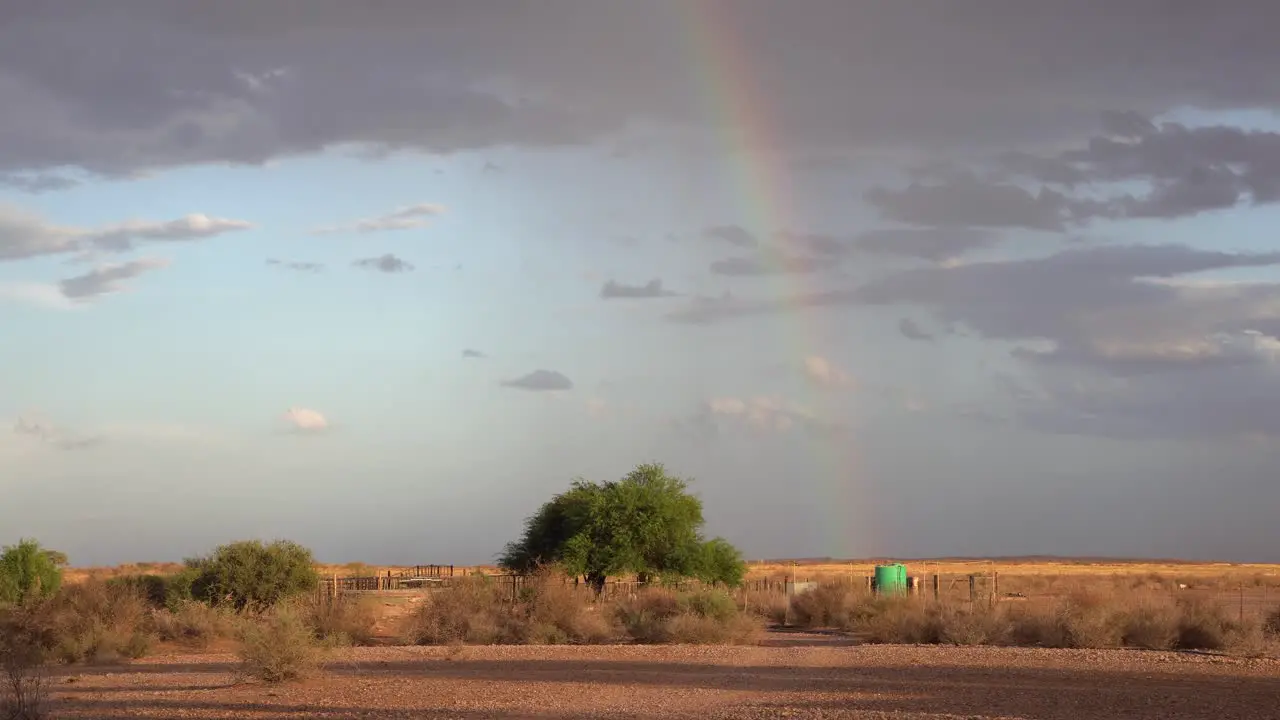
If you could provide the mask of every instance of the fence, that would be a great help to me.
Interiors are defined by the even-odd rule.
[[[334,594],[342,592],[359,592],[418,589],[444,583],[455,577],[455,567],[451,565],[419,565],[412,568],[398,571],[388,571],[384,574],[365,576],[342,576],[334,575],[320,578],[320,591],[327,594]]]
[[[1006,574],[993,570],[976,573],[952,573],[920,572],[910,576],[908,597],[943,603],[1047,602],[1081,592],[1100,591],[1137,598],[1166,596],[1207,601],[1221,605],[1235,616],[1260,618],[1280,605],[1280,577],[1274,578],[1274,584],[1237,582],[1219,578],[1199,583],[1137,575],[1081,575],[1076,577]],[[326,593],[426,590],[450,586],[461,577],[452,565],[427,565],[372,576],[322,577],[319,590]],[[824,575],[815,577],[749,578],[733,594],[743,605],[776,600],[808,591],[817,585],[843,585],[855,592],[874,593],[870,574],[852,573],[841,576]],[[632,596],[646,587],[659,586],[682,591],[702,587],[702,583],[693,580],[672,584],[649,583],[627,580],[606,581],[600,598],[611,599]],[[498,587],[503,595],[515,599],[532,580],[525,575],[500,574],[484,576]],[[590,586],[575,579],[564,580],[578,592],[594,594]]]

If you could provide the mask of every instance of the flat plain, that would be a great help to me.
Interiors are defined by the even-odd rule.
[[[819,718],[1114,720],[1275,718],[1280,688],[1280,658],[1228,656],[1220,653],[863,644],[850,635],[772,630],[753,646],[638,645],[554,646],[355,647],[338,651],[319,672],[306,680],[271,686],[238,679],[232,646],[214,646],[199,654],[173,646],[128,664],[60,667],[50,679],[55,718],[374,718]],[[1248,614],[1280,603],[1280,566],[1158,561],[1008,559],[999,561],[957,560],[906,561],[911,575],[944,577],[953,597],[965,596],[968,575],[1000,574],[1000,592],[1015,599],[1059,596],[1085,587],[1125,593],[1201,593]],[[874,561],[753,562],[747,581],[766,584],[786,578],[822,581],[857,580],[873,571]],[[379,634],[390,640],[399,619],[422,599],[403,592],[372,593],[380,610]],[[322,566],[324,575],[368,575],[403,572],[404,567],[355,564]],[[177,569],[159,564],[73,571],[71,579]],[[454,568],[458,574],[497,568]]]
[[[858,645],[818,635],[771,632],[760,646],[597,646],[371,647],[347,649],[310,680],[276,686],[237,682],[233,654],[158,655],[123,666],[69,668],[53,678],[55,718],[129,718],[363,718],[383,720],[394,718],[838,718],[918,720],[1022,718],[1040,720],[1162,720],[1184,718],[1223,720],[1274,718],[1280,690],[1280,661],[1168,652]]]

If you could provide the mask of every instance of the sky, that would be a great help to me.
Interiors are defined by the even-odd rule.
[[[890,3],[843,0],[584,0],[348,3],[323,0],[125,0],[97,4],[52,0],[0,7],[0,545],[33,536],[81,565],[181,559],[243,537],[296,539],[326,562],[489,563],[541,503],[576,479],[615,480],[642,462],[661,462],[703,499],[707,532],[733,541],[749,558],[1106,555],[1280,562],[1280,354],[1280,44],[1280,6],[1264,2],[929,0]]]

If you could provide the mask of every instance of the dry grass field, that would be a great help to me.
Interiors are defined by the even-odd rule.
[[[174,573],[179,565],[157,563],[70,570],[59,647],[66,658],[48,669],[49,718],[563,718],[895,718],[904,719],[1271,718],[1280,684],[1280,566],[1036,559],[905,561],[911,576],[940,577],[940,592],[895,599],[874,597],[864,588],[876,562],[752,562],[746,587],[728,596],[702,590],[638,589],[624,582],[605,600],[548,575],[527,588],[460,578],[497,568],[454,568],[456,581],[446,589],[357,592],[308,598],[293,625],[286,616],[242,617],[190,603],[177,610],[148,609],[135,597],[98,582],[118,576]],[[364,577],[405,572],[408,568],[356,564],[318,567],[323,576]],[[293,662],[301,676],[284,682],[264,682],[262,671]],[[788,602],[779,589],[790,578],[819,584]],[[987,583],[998,572],[998,593],[970,597],[970,574]],[[137,646],[140,630],[151,640]]]
[[[1084,580],[1095,578],[1155,576],[1225,583],[1264,583],[1280,588],[1280,565],[1209,562],[1100,559],[1071,559],[1010,558],[993,560],[977,559],[930,559],[905,561],[868,559],[839,561],[787,560],[753,561],[748,562],[748,579],[781,579],[793,577],[802,581],[869,575],[877,564],[884,562],[904,562],[912,574],[964,575],[995,570],[1008,577],[1060,577]],[[105,567],[68,568],[65,575],[66,582],[76,582],[90,577],[105,578],[142,573],[170,574],[182,568],[179,563],[141,562]],[[409,572],[414,566],[348,563],[344,564],[321,564],[316,567],[321,575],[354,576]],[[458,566],[454,568],[455,574],[498,574],[503,571],[491,565]]]

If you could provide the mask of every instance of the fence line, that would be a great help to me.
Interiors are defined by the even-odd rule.
[[[1105,578],[1089,576],[1069,579],[1030,575],[1002,575],[995,570],[982,573],[933,573],[911,576],[908,597],[945,603],[1000,602],[1041,602],[1064,598],[1075,592],[1107,588]],[[1170,580],[1154,585],[1138,584],[1136,575],[1127,585],[1112,579],[1111,592],[1139,597],[1167,595],[1174,598],[1197,599],[1217,603],[1239,618],[1260,617],[1280,603],[1280,587],[1239,584],[1235,586],[1191,586]],[[475,576],[457,573],[453,565],[422,565],[409,570],[389,571],[380,575],[343,577],[336,575],[321,578],[318,590],[333,596],[338,593],[425,590],[448,587],[462,578]],[[844,585],[857,592],[873,593],[872,575],[851,573],[843,576],[821,576],[812,580],[798,578],[755,578],[744,581],[732,594],[743,605],[774,601],[809,591],[819,585]],[[607,580],[600,597],[604,599],[630,597],[647,587],[660,587],[681,591],[706,587],[696,579],[673,583]],[[496,584],[504,596],[517,599],[532,577],[518,574],[483,575],[488,582]],[[579,592],[594,594],[593,589],[579,578],[567,578],[563,581]]]

